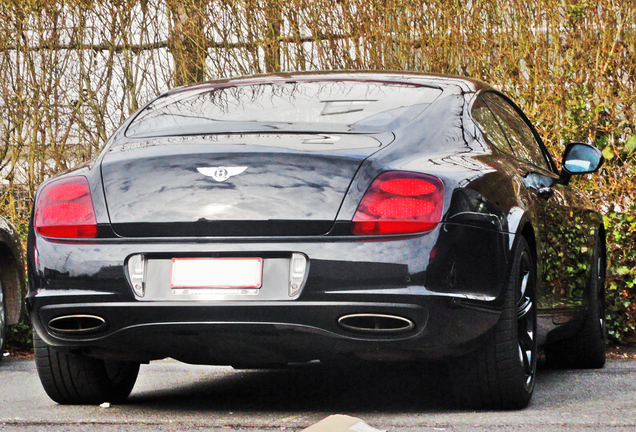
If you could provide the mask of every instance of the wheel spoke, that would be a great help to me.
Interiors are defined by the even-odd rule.
[[[519,344],[521,348],[525,350],[532,349],[532,348],[534,344],[534,333],[530,330],[525,331],[522,329],[520,329],[519,334]]]
[[[518,307],[517,316],[519,320],[525,317],[531,310],[533,306],[532,300],[528,297],[523,297],[520,301]]]
[[[519,352],[520,360],[522,364],[526,378],[530,377],[532,370],[532,350],[523,350],[520,345],[519,348]]]
[[[521,274],[520,293],[520,297],[524,297],[526,293],[529,277],[530,273],[524,264],[524,266],[519,270],[521,270]]]

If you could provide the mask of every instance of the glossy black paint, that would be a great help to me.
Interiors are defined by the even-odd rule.
[[[124,237],[139,236],[199,236],[322,235],[330,231],[349,183],[363,160],[380,147],[380,142],[373,137],[337,135],[327,137],[339,141],[352,141],[363,148],[324,151],[316,150],[293,150],[303,146],[303,142],[317,140],[316,136],[301,135],[283,136],[260,135],[260,146],[243,144],[246,140],[234,137],[225,144],[219,143],[209,144],[204,140],[195,141],[191,144],[157,145],[140,149],[107,152],[101,164],[105,192],[110,218],[114,231]],[[221,183],[196,170],[225,165],[245,167],[246,171]],[[290,148],[272,148],[284,140]],[[169,206],[157,205],[165,201]],[[273,143],[264,148],[263,143]]]
[[[474,121],[470,111],[481,93],[495,91],[481,82],[453,77],[410,74],[342,73],[267,77],[211,83],[210,88],[282,80],[343,80],[417,83],[442,90],[440,96],[414,118],[393,130],[363,134],[353,130],[297,130],[292,127],[284,131],[256,130],[254,124],[236,126],[242,133],[194,134],[184,128],[182,137],[125,137],[130,120],[122,125],[93,164],[66,175],[85,175],[90,182],[100,238],[79,241],[46,239],[31,230],[28,250],[29,284],[28,306],[36,329],[48,344],[78,348],[93,356],[144,361],[170,356],[187,362],[244,366],[336,358],[349,355],[370,359],[438,359],[470,352],[498,319],[510,270],[510,255],[516,237],[523,235],[534,250],[537,264],[540,344],[550,331],[572,320],[584,310],[585,286],[575,286],[565,295],[544,282],[550,269],[549,245],[574,237],[578,243],[558,245],[586,265],[582,281],[589,277],[592,247],[581,249],[603,231],[602,219],[571,185],[563,184],[553,162],[542,169],[494,146]],[[142,253],[150,260],[192,257],[257,257],[287,261],[294,252],[308,256],[308,271],[298,299],[270,300],[145,301],[134,296],[126,265],[129,256]],[[440,177],[445,191],[443,218],[436,230],[416,235],[358,237],[351,235],[350,223],[367,188],[380,173],[390,170],[416,171]],[[341,316],[359,313],[394,315],[412,320],[415,329],[401,334],[371,335],[354,333],[336,324]],[[62,335],[47,327],[51,319],[72,314],[91,314],[105,318],[108,327],[98,334]],[[219,184],[197,175],[197,167],[218,166],[249,166],[246,172]],[[146,289],[163,289],[160,282]],[[224,208],[210,209],[210,201]]]

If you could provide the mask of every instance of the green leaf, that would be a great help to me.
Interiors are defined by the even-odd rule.
[[[603,149],[602,153],[604,157],[606,160],[610,160],[614,157],[614,153],[612,148],[610,147],[612,146],[607,146]]]
[[[614,272],[615,275],[622,276],[626,275],[630,273],[630,269],[628,267],[624,266],[619,266]]]
[[[634,152],[632,151],[636,150],[636,135],[631,135],[627,140],[625,146],[625,150],[629,153]]]

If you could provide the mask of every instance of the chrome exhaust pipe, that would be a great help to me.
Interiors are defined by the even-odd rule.
[[[69,335],[75,335],[95,333],[105,330],[107,326],[106,320],[101,317],[93,315],[68,315],[54,318],[49,321],[48,326],[52,331]]]
[[[369,334],[396,334],[408,332],[415,328],[414,322],[406,318],[397,316],[381,314],[365,313],[353,314],[343,316],[338,319],[338,324],[346,330],[354,332]]]

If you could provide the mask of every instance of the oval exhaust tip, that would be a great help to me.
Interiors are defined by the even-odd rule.
[[[415,326],[414,322],[406,318],[397,316],[381,314],[364,313],[352,314],[344,316],[338,319],[338,324],[345,329],[354,332],[369,334],[395,334],[407,332],[413,330]]]
[[[55,332],[67,334],[86,334],[99,332],[105,330],[107,325],[106,320],[101,317],[93,315],[68,315],[54,318],[49,321],[48,325],[51,330]]]

